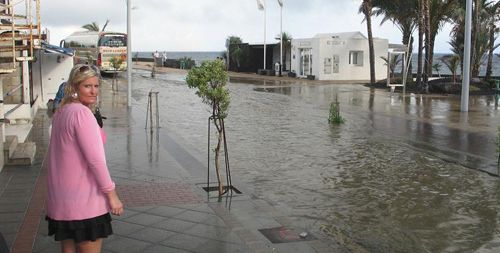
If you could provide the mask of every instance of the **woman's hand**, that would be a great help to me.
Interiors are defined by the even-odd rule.
[[[111,210],[111,214],[119,216],[123,214],[124,211],[123,206],[123,205],[117,194],[115,190],[114,190],[108,193],[107,192],[108,200]]]

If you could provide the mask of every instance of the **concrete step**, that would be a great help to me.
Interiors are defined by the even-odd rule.
[[[5,141],[3,146],[4,158],[6,159],[12,156],[18,144],[18,137],[15,135],[8,135],[5,137],[6,141]]]
[[[33,163],[36,152],[36,144],[33,142],[25,142],[23,143],[18,143],[16,148],[12,155],[7,160],[7,165],[32,165]]]

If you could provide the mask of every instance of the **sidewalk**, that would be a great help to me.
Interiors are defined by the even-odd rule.
[[[168,130],[163,128],[153,133],[145,129],[146,110],[137,106],[127,107],[126,83],[120,83],[120,92],[111,92],[110,78],[103,85],[101,99],[101,111],[107,118],[104,123],[108,138],[106,149],[108,165],[112,176],[117,185],[117,190],[125,205],[125,215],[118,217],[114,216],[113,227],[115,233],[104,242],[103,252],[250,252],[347,252],[332,241],[319,235],[313,235],[300,225],[296,218],[287,216],[286,210],[260,199],[252,198],[252,188],[233,180],[233,184],[243,193],[224,197],[219,201],[214,192],[208,193],[201,188],[206,185],[206,159],[190,151],[180,137],[171,135]],[[12,252],[59,252],[59,244],[54,242],[53,238],[47,236],[47,225],[44,219],[45,182],[44,178],[45,170],[42,165],[48,142],[48,128],[50,120],[45,110],[39,110],[29,139],[37,143],[37,155],[34,165],[25,167],[6,167],[0,174],[0,231],[5,237]],[[305,236],[299,236],[302,232],[308,232]]]

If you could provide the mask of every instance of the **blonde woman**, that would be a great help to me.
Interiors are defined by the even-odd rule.
[[[47,181],[48,188],[47,201],[47,216],[49,231],[49,235],[54,235],[56,241],[61,241],[61,249],[63,253],[71,253],[78,252],[82,253],[101,252],[103,239],[112,234],[111,217],[109,213],[120,216],[123,212],[123,205],[115,190],[115,185],[110,176],[106,163],[104,148],[105,136],[103,131],[98,125],[91,109],[96,104],[100,86],[100,73],[94,65],[77,65],[72,69],[64,92],[64,96],[59,107],[53,116],[50,142],[46,160],[48,168]]]

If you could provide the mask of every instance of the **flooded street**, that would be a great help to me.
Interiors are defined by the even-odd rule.
[[[496,129],[500,122],[499,100],[493,96],[471,96],[469,113],[460,113],[460,96],[395,94],[358,85],[269,81],[240,78],[233,78],[228,85],[231,101],[226,127],[232,178],[251,187],[253,197],[269,200],[286,211],[311,232],[330,237],[355,252],[487,252],[485,246],[494,241],[500,241],[500,178],[490,175],[497,174]],[[146,109],[149,90],[158,91],[162,131],[181,136],[202,159],[206,159],[208,108],[184,82],[184,76],[180,74],[157,75],[156,79],[148,78],[149,72],[137,70],[133,77],[133,107]],[[328,125],[329,104],[337,99],[340,103],[341,116],[346,120],[344,124],[336,126]]]

